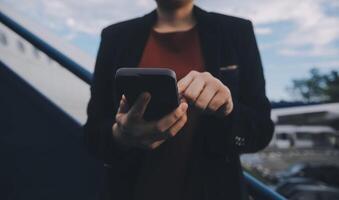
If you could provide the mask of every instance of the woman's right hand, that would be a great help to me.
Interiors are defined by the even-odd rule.
[[[154,149],[158,147],[167,139],[176,135],[180,131],[187,121],[187,110],[188,106],[186,102],[181,102],[179,106],[176,109],[159,120],[155,121],[146,121],[143,119],[143,115],[152,96],[146,92],[140,95],[132,107],[130,109],[127,103],[126,98],[122,96],[119,107],[118,111],[115,117],[116,121],[112,128],[113,136],[118,142],[126,147],[137,147],[149,149]]]

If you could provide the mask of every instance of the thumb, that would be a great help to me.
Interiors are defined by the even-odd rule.
[[[143,116],[149,102],[151,98],[151,96],[149,92],[145,92],[141,94],[140,94],[138,98],[137,99],[134,104],[129,111],[129,115],[134,116],[140,117],[141,118]]]

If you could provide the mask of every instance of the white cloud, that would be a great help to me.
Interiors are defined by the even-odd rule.
[[[300,49],[289,48],[287,47],[282,47],[279,51],[279,52],[281,55],[290,56],[326,56],[339,55],[339,51],[337,48],[331,47],[325,49],[324,50],[322,46],[320,46],[316,48],[308,48],[300,50]]]
[[[267,35],[272,34],[273,30],[271,28],[265,27],[256,27],[255,30],[256,33],[262,35]]]
[[[228,0],[224,1],[216,0],[196,0],[197,4],[208,10],[234,15],[251,19],[254,23],[256,28],[256,33],[260,35],[268,35],[280,30],[270,27],[273,23],[286,22],[292,24],[293,29],[289,32],[279,41],[271,41],[275,44],[279,45],[280,50],[280,54],[290,56],[320,56],[327,55],[332,56],[338,53],[338,49],[332,46],[332,43],[339,40],[339,16],[334,16],[326,13],[326,9],[330,7],[339,11],[339,4],[337,0],[240,0]],[[51,28],[58,30],[66,29],[74,34],[81,32],[93,35],[97,35],[103,27],[115,22],[142,15],[148,12],[155,7],[154,0],[135,0],[133,1],[115,0],[16,0],[0,0],[14,6],[21,11],[29,12]]]
[[[111,0],[35,0],[0,0],[14,7],[13,8],[32,16],[36,19],[40,20],[40,22],[55,30],[62,30],[66,29],[79,34],[79,32],[93,35],[98,35],[103,27],[113,23],[133,17],[141,16],[155,7],[154,1],[148,0],[121,1]]]
[[[302,63],[301,67],[311,68],[309,67],[315,67],[325,69],[330,69],[328,70],[336,69],[337,71],[339,64],[339,60],[329,60],[325,61],[309,62]]]
[[[282,22],[287,22],[293,24],[293,29],[285,35],[281,41],[276,43],[281,49],[280,53],[283,55],[293,56],[297,56],[301,55],[306,56],[320,56],[329,55],[327,56],[339,55],[338,49],[332,46],[332,43],[339,40],[339,16],[334,16],[326,13],[327,8],[338,9],[339,14],[339,4],[337,0],[268,0],[259,0],[255,1],[251,0],[236,1],[238,0],[218,1],[214,1],[198,0],[199,3],[205,7],[211,10],[238,16],[248,18],[252,20],[256,26],[260,26],[264,25],[267,27],[272,24]],[[269,30],[263,31],[258,28],[256,32],[259,34],[268,34]]]

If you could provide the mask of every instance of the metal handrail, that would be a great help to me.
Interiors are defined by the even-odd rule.
[[[32,33],[30,31],[14,21],[0,11],[0,22],[9,28],[29,42],[41,51],[57,62],[63,67],[68,70],[73,74],[88,84],[91,84],[92,76],[90,72],[80,65],[67,56],[62,53],[58,50],[50,45],[40,38]],[[255,193],[259,194],[263,199],[274,200],[286,200],[281,195],[274,191],[269,188],[261,182],[246,172],[243,173],[247,183],[257,192]]]
[[[246,180],[249,185],[250,188],[249,189],[253,188],[256,191],[257,195],[260,195],[260,199],[265,200],[265,199],[276,200],[286,200],[286,198],[281,195],[273,190],[271,189],[263,183],[251,175],[247,172],[244,171],[243,173]]]
[[[0,11],[0,21],[6,26],[29,42],[33,45],[38,49],[43,52],[51,58],[57,62],[63,67],[68,70],[82,80],[87,83],[90,84],[92,79],[92,75],[90,72],[80,65],[67,56],[62,53],[58,50],[47,43],[43,40],[32,33],[30,31],[13,20]]]

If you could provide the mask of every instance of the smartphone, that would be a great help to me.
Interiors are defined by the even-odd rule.
[[[126,98],[128,105],[132,106],[141,93],[145,92],[149,92],[151,95],[151,99],[149,103],[143,116],[145,120],[157,120],[176,109],[179,105],[179,99],[176,76],[175,72],[173,70],[166,68],[119,68],[116,73],[115,80],[116,90],[119,98],[124,94]]]

